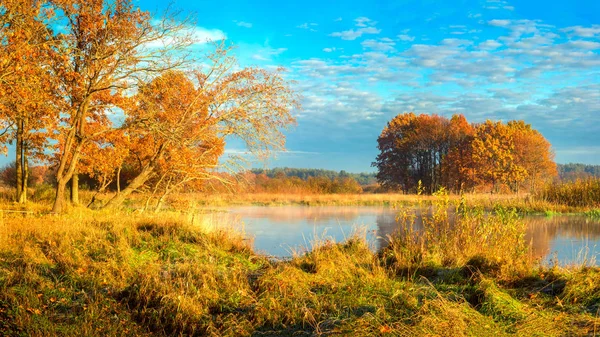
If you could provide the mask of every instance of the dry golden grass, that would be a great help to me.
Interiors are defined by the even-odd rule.
[[[445,228],[449,199],[436,204],[440,212],[432,212],[426,241],[415,244],[397,237],[387,252],[376,254],[370,251],[362,235],[354,236],[345,243],[315,242],[310,253],[295,256],[291,261],[274,262],[255,254],[241,235],[227,228],[230,224],[212,222],[211,218],[176,212],[141,214],[137,212],[95,211],[74,207],[65,215],[4,213],[0,222],[0,336],[134,336],[201,335],[220,336],[281,335],[298,336],[344,334],[367,336],[460,336],[513,335],[528,336],[591,335],[600,324],[597,311],[600,306],[597,283],[598,268],[549,269],[532,266],[520,247],[517,219],[503,214],[490,218],[468,213],[458,232]]]
[[[375,194],[262,194],[258,193],[234,194],[185,194],[181,193],[171,198],[174,203],[181,202],[194,202],[204,205],[222,206],[231,205],[245,205],[249,204],[256,205],[310,205],[314,206],[333,205],[347,206],[374,205],[399,206],[406,205],[411,205],[421,202],[431,202],[436,200],[436,196],[396,194],[389,193]],[[468,194],[466,198],[475,203],[493,203],[501,200],[524,199],[524,197],[512,195]],[[453,195],[449,197],[454,201],[460,199],[460,195]]]

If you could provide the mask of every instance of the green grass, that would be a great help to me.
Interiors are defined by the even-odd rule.
[[[391,245],[381,253],[372,253],[363,237],[357,234],[344,243],[315,242],[313,251],[282,262],[274,262],[253,252],[248,241],[233,231],[204,225],[178,213],[163,213],[155,216],[76,210],[67,215],[24,218],[5,216],[0,223],[0,336],[170,336],[174,335],[221,336],[302,336],[325,335],[388,336],[593,336],[600,328],[598,312],[600,306],[599,269],[572,267],[568,269],[540,267],[527,257],[527,248],[522,242],[521,223],[514,211],[500,209],[491,216],[463,204],[454,215],[448,212],[448,200],[441,194],[437,210],[425,219],[425,231],[420,236],[410,230],[413,219],[404,214],[404,231],[391,238]],[[449,228],[448,216],[458,216],[456,227]]]

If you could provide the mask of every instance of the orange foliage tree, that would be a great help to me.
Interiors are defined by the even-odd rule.
[[[29,159],[45,160],[45,149],[48,144],[48,135],[53,129],[61,102],[60,94],[48,69],[50,65],[49,61],[53,55],[52,45],[55,41],[48,27],[51,14],[46,1],[26,0],[7,0],[0,3],[0,36],[4,40],[0,44],[0,118],[5,129],[0,139],[1,142],[15,143],[15,160],[16,200],[20,203],[27,202],[27,184],[29,176]]]
[[[378,179],[384,188],[401,189],[406,192],[415,189],[420,182],[427,192],[431,193],[440,187],[446,185],[452,170],[444,170],[443,162],[447,162],[446,158],[454,147],[459,143],[464,132],[459,130],[460,118],[452,122],[445,118],[437,115],[432,115],[407,113],[398,115],[390,121],[378,139],[378,147],[381,152],[373,164],[378,168]]]
[[[209,67],[188,73],[177,71],[170,71],[141,86],[139,92],[132,100],[131,108],[127,110],[126,132],[131,142],[129,161],[137,162],[139,174],[119,193],[106,203],[108,207],[118,205],[131,193],[151,182],[151,195],[162,189],[162,194],[156,205],[157,210],[167,194],[186,183],[195,180],[209,180],[219,176],[216,171],[227,137],[236,137],[244,141],[249,151],[266,156],[270,151],[283,148],[285,140],[282,130],[295,122],[289,111],[298,105],[297,95],[291,90],[288,82],[283,79],[280,69],[272,72],[256,68],[235,69],[237,61],[229,55],[230,49],[220,45],[208,57]]]
[[[448,155],[444,157],[442,164],[443,176],[443,180],[447,188],[454,191],[468,190],[474,186],[472,167],[473,168],[471,143],[473,139],[474,130],[473,126],[469,123],[463,115],[455,115],[450,119],[449,132],[449,150]]]
[[[456,191],[469,190],[476,186],[491,186],[496,192],[502,186],[507,186],[514,191],[518,191],[527,181],[532,189],[546,177],[556,176],[556,166],[549,142],[538,132],[522,121],[512,121],[507,123],[487,121],[477,125],[471,125],[463,115],[454,115],[450,120],[436,115],[416,115],[412,113],[399,114],[386,125],[378,140],[378,147],[381,151],[373,165],[378,168],[377,178],[384,188],[414,191],[420,183],[425,192],[431,193],[441,187]]]
[[[500,122],[493,122],[488,120],[476,127],[473,141],[471,141],[473,165],[474,163],[473,178],[478,184],[488,184],[492,186],[493,190],[497,190],[502,183],[510,186],[514,189],[525,178],[526,172],[523,167],[516,164],[515,157],[515,145],[511,130],[508,126]]]
[[[130,92],[139,79],[182,65],[187,60],[182,55],[172,59],[173,52],[181,50],[190,44],[190,40],[178,34],[183,31],[184,25],[167,19],[153,25],[149,13],[141,11],[133,6],[131,0],[52,0],[60,19],[65,25],[58,35],[61,43],[56,47],[57,57],[53,71],[56,79],[64,92],[68,106],[61,112],[63,117],[60,122],[58,140],[61,145],[57,153],[56,188],[56,198],[52,211],[60,212],[64,206],[66,185],[77,171],[78,163],[87,144],[113,129],[112,121],[105,117],[121,103],[122,97]],[[92,130],[89,126],[90,121],[102,122],[102,128],[97,122]]]
[[[512,132],[515,146],[514,150],[515,154],[515,164],[525,169],[525,181],[528,185],[529,191],[534,191],[550,179],[558,174],[557,166],[554,160],[554,153],[551,148],[551,144],[545,139],[541,133],[522,121],[509,121],[508,126]]]

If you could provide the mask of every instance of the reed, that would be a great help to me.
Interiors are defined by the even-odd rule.
[[[549,202],[575,207],[588,209],[600,208],[600,178],[591,178],[587,179],[582,179],[571,182],[560,183],[556,183],[548,185],[538,193],[536,195],[537,199]]]

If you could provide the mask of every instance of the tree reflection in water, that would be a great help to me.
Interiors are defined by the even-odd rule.
[[[230,208],[222,216],[242,222],[247,235],[254,238],[254,246],[257,251],[276,256],[290,256],[292,251],[310,249],[313,238],[327,238],[337,241],[342,241],[358,228],[364,228],[367,232],[367,237],[376,251],[387,246],[387,237],[397,231],[399,227],[396,221],[398,210],[382,207],[344,207],[334,206],[320,207],[298,206],[285,206],[281,207],[238,207]],[[560,263],[568,264],[593,260],[596,264],[600,264],[600,220],[582,216],[528,216],[523,219],[529,225],[525,238],[530,243],[534,256],[541,259],[546,264],[555,254]],[[431,211],[411,209],[416,213],[414,228],[417,230],[422,228],[422,213]]]

